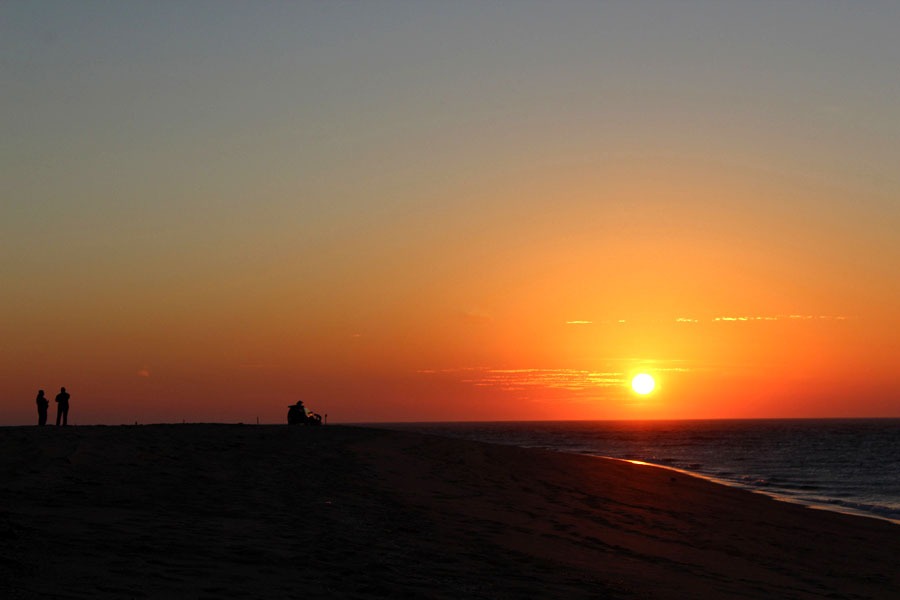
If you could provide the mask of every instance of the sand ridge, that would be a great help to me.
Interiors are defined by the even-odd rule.
[[[873,519],[816,511],[666,470],[610,460],[365,428],[216,425],[156,425],[111,427],[1,428],[0,585],[10,598],[310,598],[900,598],[900,526]]]

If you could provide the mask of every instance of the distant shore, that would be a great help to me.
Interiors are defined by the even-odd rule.
[[[6,598],[201,598],[769,598],[900,598],[900,530],[896,524],[863,517],[813,510],[665,469],[600,458],[486,444],[363,427],[187,424],[171,425],[0,428],[0,589],[10,590]]]

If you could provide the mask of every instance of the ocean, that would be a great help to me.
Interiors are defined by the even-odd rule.
[[[766,494],[781,500],[800,503],[813,507],[886,519],[900,524],[900,419],[855,419],[791,420],[610,421],[490,422],[378,424],[382,427],[495,443],[644,462],[684,471],[722,483]]]

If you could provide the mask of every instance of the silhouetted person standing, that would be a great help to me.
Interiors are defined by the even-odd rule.
[[[56,425],[59,426],[62,419],[62,426],[67,425],[67,416],[69,408],[69,400],[70,396],[66,391],[65,387],[62,387],[59,394],[58,393],[55,399],[57,403],[57,408]]]
[[[36,398],[36,402],[39,419],[39,426],[44,426],[47,420],[49,401],[44,394],[44,390],[39,390]]]

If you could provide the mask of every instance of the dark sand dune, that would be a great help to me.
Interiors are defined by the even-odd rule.
[[[215,425],[159,425],[130,427],[0,428],[0,589],[6,598],[653,598],[900,598],[900,526],[876,520],[811,510],[657,468],[599,459],[361,428]]]

